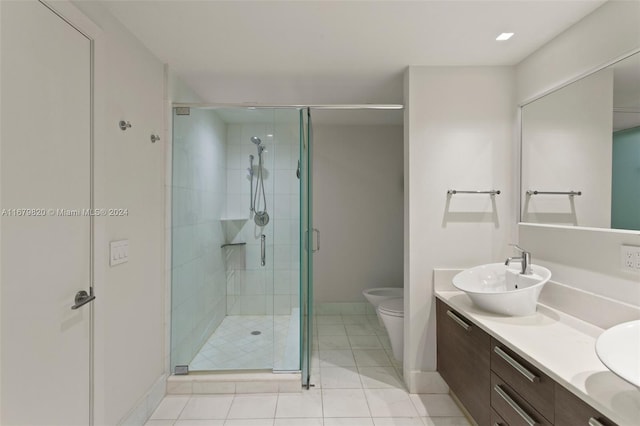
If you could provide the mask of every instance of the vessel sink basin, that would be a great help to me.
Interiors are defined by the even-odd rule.
[[[596,352],[599,358],[606,367],[614,373],[623,379],[639,388],[640,388],[640,320],[620,324],[608,329],[600,335],[596,342]]]
[[[502,263],[494,263],[476,266],[458,273],[453,279],[453,285],[467,294],[476,306],[486,311],[509,316],[525,316],[535,314],[540,293],[544,285],[551,278],[551,272],[546,268],[536,265],[531,265],[531,274],[527,275],[520,274],[520,268],[514,270],[514,266],[507,266]]]

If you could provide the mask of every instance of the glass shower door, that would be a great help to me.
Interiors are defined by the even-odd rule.
[[[278,159],[274,131],[274,111],[267,109],[262,110],[213,108],[175,108],[173,115],[172,195],[172,255],[171,370],[179,374],[191,371],[268,370],[274,369],[274,272],[276,268],[274,250],[275,227],[280,225],[281,211],[275,212],[275,198],[281,193],[276,184]]]
[[[310,385],[312,348],[313,344],[313,254],[314,250],[312,212],[312,129],[310,108],[300,110],[300,239],[300,286],[301,355],[302,385],[308,389]]]

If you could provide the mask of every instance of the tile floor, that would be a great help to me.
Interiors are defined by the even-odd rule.
[[[316,387],[299,393],[253,394],[198,395],[187,396],[169,395],[165,397],[146,425],[151,426],[424,426],[470,426],[451,398],[445,394],[409,394],[404,387],[401,377],[402,369],[393,357],[385,330],[378,323],[377,317],[365,315],[327,315],[316,317],[312,369],[312,382]]]

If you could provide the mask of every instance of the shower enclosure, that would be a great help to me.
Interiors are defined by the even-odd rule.
[[[176,107],[173,112],[171,318],[171,372],[243,370],[302,371],[304,385],[308,381],[311,334],[311,252],[308,248],[310,238],[310,145],[311,129],[308,109],[282,108],[200,108]]]

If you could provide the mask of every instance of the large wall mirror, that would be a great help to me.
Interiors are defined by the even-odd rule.
[[[521,193],[521,222],[632,230],[640,230],[640,52],[626,58],[522,106]]]

